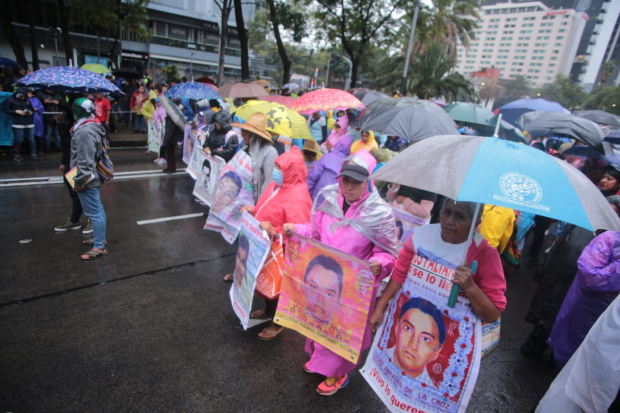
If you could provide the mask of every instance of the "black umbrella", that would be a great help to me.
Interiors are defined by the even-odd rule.
[[[574,111],[573,114],[584,118],[602,125],[608,125],[614,129],[620,128],[620,117],[604,111],[598,110],[585,110],[583,111]]]
[[[389,96],[383,93],[377,91],[369,90],[365,90],[363,91],[359,91],[352,94],[361,101],[366,107],[376,100],[380,99],[389,98]]]
[[[529,132],[538,131],[547,134],[564,135],[585,143],[598,150],[602,150],[602,142],[605,135],[602,130],[596,123],[581,117],[569,114],[546,111],[534,111],[523,114],[516,122],[522,129]]]
[[[116,77],[132,79],[140,79],[143,77],[140,73],[135,70],[131,69],[119,69],[112,72]]]

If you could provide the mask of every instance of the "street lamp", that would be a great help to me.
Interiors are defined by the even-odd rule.
[[[190,53],[190,77],[192,82],[194,81],[193,70],[193,56],[194,52]]]
[[[345,91],[349,89],[351,83],[352,71],[352,61],[348,58],[344,56],[341,57],[348,62],[350,66],[350,69],[348,77],[345,83]]]
[[[408,70],[409,63],[412,51],[413,45],[414,35],[416,27],[420,5],[420,0],[416,0],[416,2],[412,24],[410,34],[408,47],[406,57],[404,68],[403,75],[401,82],[401,88],[400,93],[404,96],[406,92],[406,81]]]

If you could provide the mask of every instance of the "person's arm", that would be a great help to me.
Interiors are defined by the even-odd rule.
[[[584,276],[578,280],[587,290],[594,291],[620,291],[620,262],[614,254],[614,247],[616,247],[614,240],[614,236],[612,232],[607,232],[595,238],[586,248],[585,248],[578,261],[579,272]]]
[[[232,159],[238,147],[238,138],[236,134],[232,134],[228,140],[225,144],[223,148],[218,148],[211,151],[213,155],[216,155],[221,157],[227,162]]]
[[[497,321],[501,315],[501,312],[473,280],[473,274],[471,269],[466,266],[462,265],[457,267],[454,276],[453,283],[458,285],[461,287],[461,291],[465,294],[471,303],[474,311],[479,318],[483,321],[490,323]]]
[[[109,125],[110,118],[111,112],[111,105],[109,101],[109,100],[106,99],[107,103],[107,110],[106,125]]]
[[[320,159],[309,172],[308,176],[306,181],[309,192],[311,196],[314,191],[315,186],[319,180],[323,173],[325,165]]]
[[[273,179],[272,174],[273,176],[273,171],[275,167],[275,161],[278,156],[277,152],[272,145],[270,149],[263,160],[262,168],[263,174],[263,181],[259,196],[263,193],[267,186]]]
[[[409,198],[407,197],[403,197],[405,198],[402,203],[408,213],[424,218],[430,216],[434,204],[435,203],[427,200],[421,200],[421,202],[417,203]]]
[[[74,180],[76,188],[79,187],[83,187],[90,178],[92,174],[96,173],[93,169],[94,162],[96,154],[96,145],[93,144],[93,140],[88,137],[81,137],[76,140],[77,164],[76,162],[77,172]]]
[[[388,202],[392,202],[396,200],[397,200],[397,196],[400,189],[400,185],[398,184],[393,183],[388,186],[388,190],[386,196],[387,203]]]
[[[327,137],[327,128],[325,119],[321,117],[320,120],[321,129],[322,133],[323,141],[325,141]]]

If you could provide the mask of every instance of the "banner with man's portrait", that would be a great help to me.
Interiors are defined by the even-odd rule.
[[[242,216],[240,233],[239,234],[239,245],[236,257],[234,276],[234,281],[230,291],[231,303],[236,314],[239,318],[242,324],[244,329],[246,329],[267,321],[266,319],[250,319],[250,315],[257,278],[270,250],[271,242],[266,232],[259,227],[260,222],[248,213],[244,212]]]
[[[409,239],[413,233],[415,228],[430,223],[430,216],[426,219],[413,215],[405,211],[400,204],[391,204],[394,212],[399,240],[401,245]]]
[[[184,133],[183,146],[182,161],[187,165],[189,165],[195,147],[197,142],[199,132],[198,129],[193,129],[190,124],[185,125]]]
[[[147,122],[148,144],[148,148],[150,152],[155,153],[159,156],[160,151],[163,140],[166,119],[160,123],[159,128],[156,125],[154,121]]]
[[[193,191],[193,195],[210,207],[212,206],[213,198],[220,174],[226,163],[223,159],[218,156],[207,155],[201,148],[197,150],[201,153],[196,157],[199,159],[196,180]]]
[[[357,363],[361,350],[372,296],[375,277],[370,270],[369,263],[313,239],[295,234],[288,242],[286,247],[282,282],[279,301],[274,321],[278,324],[297,331],[353,363]]]
[[[212,204],[204,228],[210,230],[220,232],[225,240],[231,244],[233,243],[240,231],[242,216],[242,208],[245,206],[254,206],[253,177],[252,160],[248,154],[243,151],[239,151],[221,170],[213,195]]]
[[[477,379],[481,356],[481,323],[473,311],[469,300],[461,294],[454,309],[447,306],[454,273],[453,269],[416,255],[413,259],[406,281],[401,290],[397,293],[386,311],[386,316],[377,331],[372,347],[365,364],[361,371],[363,376],[386,405],[391,412],[414,411],[449,413],[465,412]]]
[[[204,156],[207,156],[202,147],[202,146],[206,138],[206,135],[204,131],[199,131],[197,135],[196,142],[193,149],[188,166],[186,170],[192,179],[196,180],[201,168]]]

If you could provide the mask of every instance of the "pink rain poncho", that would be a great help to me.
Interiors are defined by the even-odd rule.
[[[392,209],[379,195],[371,181],[372,193],[367,187],[360,199],[351,204],[345,215],[342,209],[344,198],[341,186],[341,177],[339,183],[327,186],[321,191],[314,201],[311,224],[296,224],[296,231],[303,236],[311,237],[363,260],[380,262],[383,271],[375,278],[373,298],[370,307],[369,318],[374,307],[374,298],[380,282],[391,273],[398,250],[397,230]],[[307,338],[306,351],[312,356],[307,367],[312,371],[330,377],[346,375],[355,368],[354,364]],[[346,159],[345,161],[355,157],[358,162],[366,163],[370,174],[376,165],[374,157],[364,150]],[[362,350],[369,348],[371,341],[371,332],[367,321]]]
[[[338,128],[334,128],[330,134],[327,139],[330,143],[332,148],[338,144],[341,140],[350,135],[347,129],[349,122],[347,116],[339,117],[336,124],[340,126],[339,132]]]

